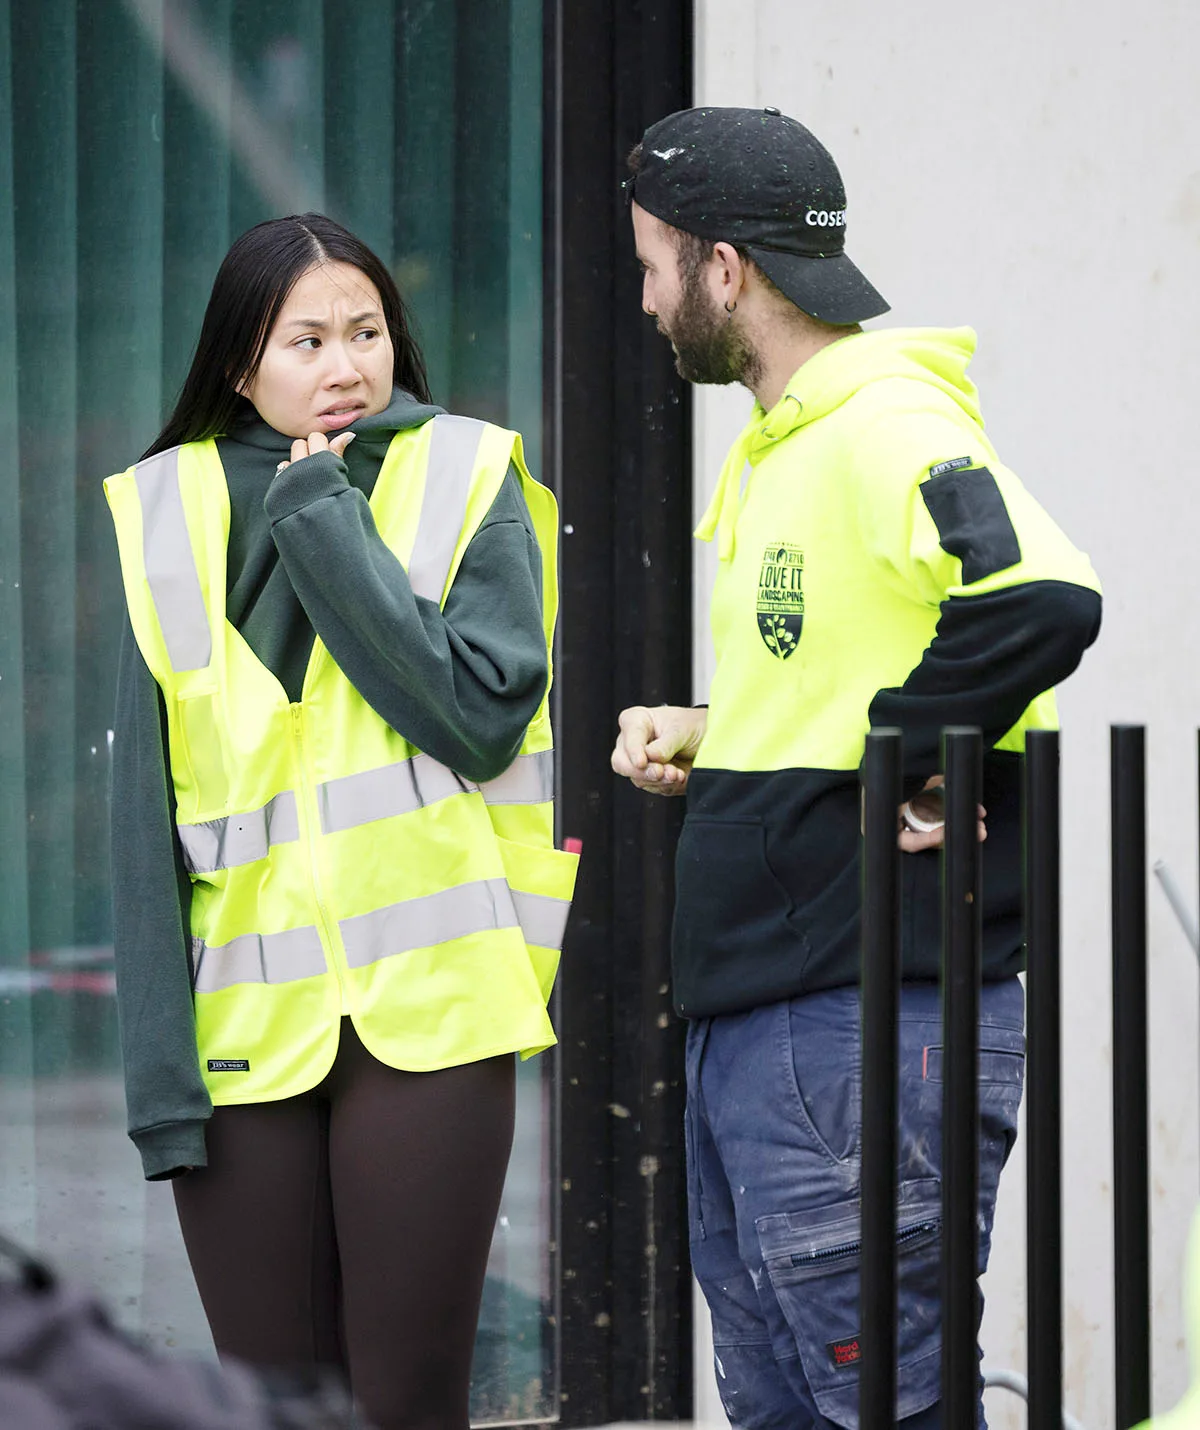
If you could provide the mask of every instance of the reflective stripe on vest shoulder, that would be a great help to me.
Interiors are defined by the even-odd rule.
[[[204,874],[242,865],[264,858],[272,846],[298,841],[299,837],[298,811],[295,794],[285,790],[261,808],[245,814],[229,816],[196,824],[177,826],[186,865],[191,873]]]
[[[210,663],[212,651],[211,632],[200,580],[186,522],[185,509],[179,483],[179,447],[155,455],[138,464],[134,469],[143,522],[143,558],[149,588],[171,664],[175,672],[203,669]]]
[[[223,945],[212,946],[195,939],[193,951],[193,985],[196,993],[210,993],[244,983],[281,984],[321,975],[326,972],[326,960],[317,928],[308,926],[273,934],[248,934],[240,936]]]
[[[433,417],[425,487],[417,533],[410,558],[408,572],[414,594],[440,603],[464,521],[476,458],[487,425],[476,419],[445,414]]]

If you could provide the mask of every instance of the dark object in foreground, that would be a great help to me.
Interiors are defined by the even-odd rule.
[[[355,1413],[346,1391],[334,1377],[314,1381],[290,1376],[261,1374],[245,1366],[161,1355],[117,1328],[99,1300],[58,1280],[51,1270],[0,1236],[0,1256],[14,1264],[18,1276],[0,1278],[0,1425],[36,1430],[136,1430],[332,1430],[371,1430]]]

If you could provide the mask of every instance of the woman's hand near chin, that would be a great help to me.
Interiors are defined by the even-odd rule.
[[[346,450],[357,434],[350,432],[341,433],[330,442],[322,433],[312,432],[307,439],[299,437],[292,442],[290,462],[295,462],[321,451],[330,450],[341,459],[344,455]],[[280,463],[276,470],[276,475],[291,463],[286,461]]]

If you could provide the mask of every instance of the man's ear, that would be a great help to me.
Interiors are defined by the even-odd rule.
[[[742,295],[746,286],[747,266],[732,244],[722,241],[714,244],[713,251],[713,260],[716,266],[716,276],[720,290],[718,295],[728,311],[733,311]]]

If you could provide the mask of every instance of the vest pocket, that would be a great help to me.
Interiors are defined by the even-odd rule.
[[[770,864],[764,823],[758,818],[714,819],[697,816],[685,820],[675,860],[677,893],[673,945],[676,1003],[686,1016],[704,1016],[773,1001],[796,991],[809,953],[808,939],[796,924],[794,902]]]
[[[551,848],[513,841],[496,836],[496,841],[532,965],[544,999],[548,1002],[557,969],[573,892],[579,855]]]
[[[170,757],[177,796],[182,794],[181,785],[185,780],[192,793],[192,805],[203,815],[228,806],[229,786],[220,727],[216,709],[217,691],[213,689],[177,695],[175,702],[175,732],[178,743],[172,741]],[[196,800],[196,791],[201,794],[202,806]],[[175,768],[181,760],[184,770]]]

